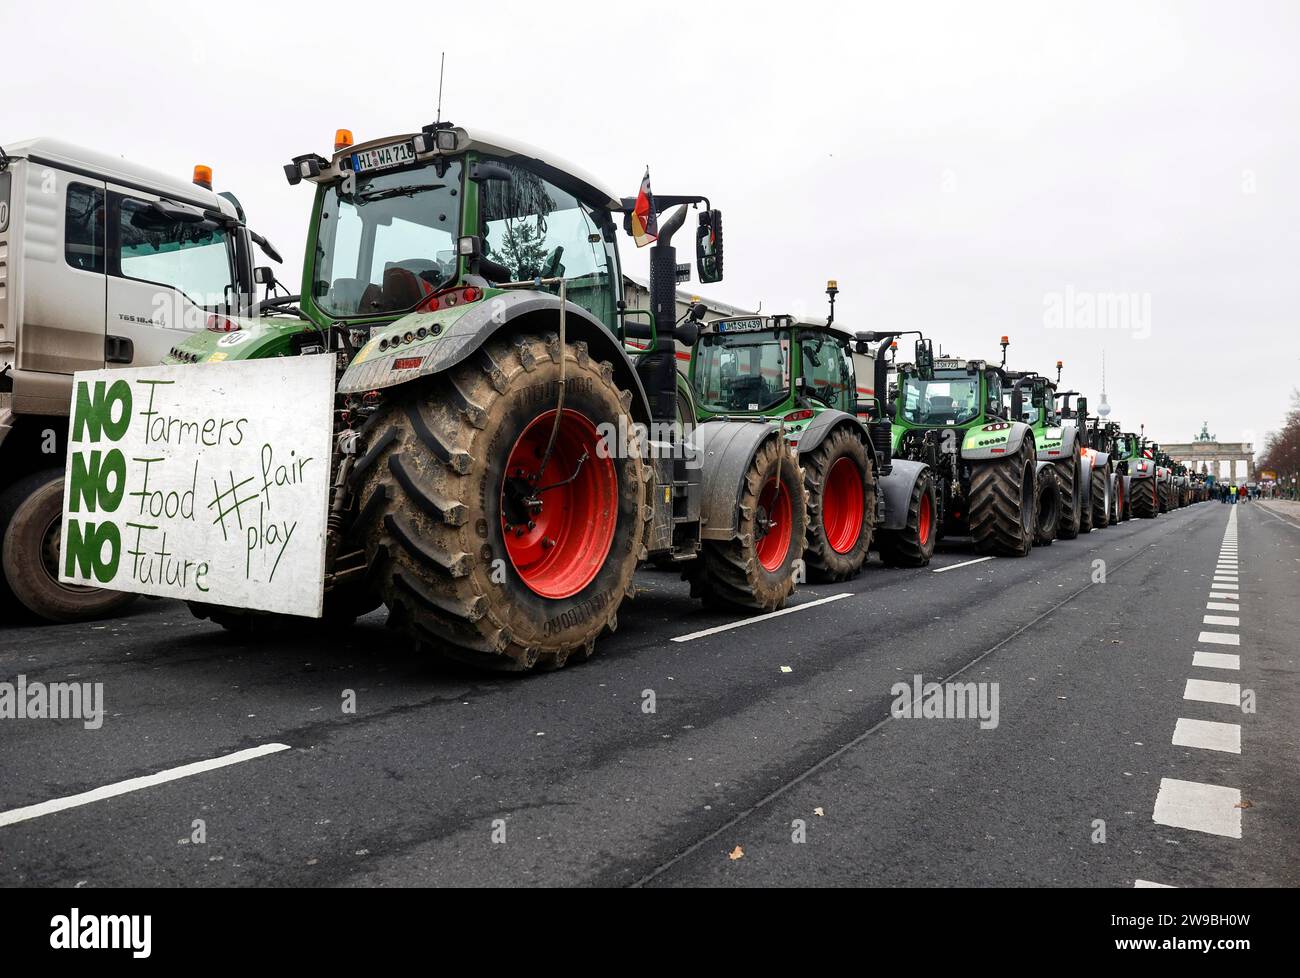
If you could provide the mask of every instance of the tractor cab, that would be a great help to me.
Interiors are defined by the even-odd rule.
[[[704,326],[690,366],[690,381],[701,420],[722,416],[754,416],[781,417],[790,433],[801,431],[819,414],[830,409],[852,414],[857,413],[859,386],[852,334],[837,328],[800,321],[789,315],[724,318]]]
[[[954,357],[933,358],[929,351],[928,341],[918,341],[915,362],[898,365],[898,389],[895,422],[909,428],[963,428],[982,423],[985,419],[1005,420],[1007,416],[1003,403],[1007,377],[1004,371],[981,360],[966,360]]]

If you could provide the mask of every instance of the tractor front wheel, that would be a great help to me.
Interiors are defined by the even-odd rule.
[[[1084,507],[1080,484],[1082,477],[1081,463],[1077,454],[1069,458],[1055,462],[1061,495],[1060,520],[1058,527],[1058,538],[1065,540],[1075,539],[1082,530],[1082,512]]]
[[[1036,494],[1035,461],[1031,440],[1026,437],[1015,454],[1003,459],[976,463],[973,468],[969,498],[969,521],[976,552],[982,555],[1025,557],[1032,547],[1036,528],[1037,498]]]
[[[1143,519],[1151,519],[1156,517],[1158,513],[1158,496],[1154,478],[1135,479],[1131,482],[1129,502],[1133,516]]]
[[[801,458],[808,501],[808,546],[804,555],[810,579],[829,582],[846,580],[858,574],[866,560],[872,542],[876,510],[876,483],[867,444],[846,426],[831,432],[818,447]]]
[[[808,511],[801,472],[794,456],[780,437],[769,438],[755,454],[744,479],[740,492],[737,535],[728,540],[704,540],[700,556],[689,564],[687,574],[693,596],[701,599],[709,606],[727,606],[772,611],[780,609],[794,589],[795,563],[805,551]]]
[[[1035,544],[1041,546],[1049,546],[1056,540],[1059,527],[1061,502],[1057,467],[1052,464],[1042,466],[1037,475],[1037,487],[1038,507],[1035,537]]]
[[[923,567],[928,565],[932,557],[938,536],[939,512],[937,493],[931,470],[927,468],[922,470],[912,488],[905,526],[901,529],[882,529],[877,536],[879,552],[883,563],[888,566],[905,567]]]
[[[1110,517],[1111,509],[1108,497],[1108,489],[1110,477],[1109,469],[1101,470],[1094,469],[1091,476],[1091,520],[1093,529],[1101,529],[1107,527],[1111,521]]]

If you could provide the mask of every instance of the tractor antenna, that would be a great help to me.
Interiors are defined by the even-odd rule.
[[[439,83],[436,116],[437,123],[441,123],[441,106],[443,87],[443,79],[445,63],[445,51],[441,53],[440,62]]]

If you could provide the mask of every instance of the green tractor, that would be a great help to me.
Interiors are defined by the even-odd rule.
[[[1004,368],[979,360],[934,356],[931,341],[922,337],[916,341],[914,362],[897,365],[897,396],[888,415],[893,419],[891,453],[895,461],[907,460],[927,465],[936,483],[937,523],[940,535],[970,535],[977,554],[1013,557],[1025,557],[1047,528],[1039,522],[1043,494],[1050,500],[1060,494],[1055,484],[1040,491],[1040,471],[1034,433],[1030,425],[1021,420],[1024,389],[1014,389],[1008,405],[1003,394],[1011,385]],[[910,331],[890,335],[910,335]]]
[[[923,567],[932,557],[936,536],[934,483],[925,464],[906,460],[895,464],[890,455],[891,425],[877,396],[887,381],[887,362],[871,358],[872,387],[862,387],[857,358],[871,357],[861,338],[834,326],[833,303],[838,290],[834,280],[828,286],[832,312],[825,325],[798,321],[792,316],[746,316],[718,320],[705,326],[690,361],[689,378],[703,434],[716,419],[768,418],[779,423],[798,457],[808,498],[809,522],[804,564],[813,580],[838,581],[857,575],[874,545],[887,565]]]
[[[342,131],[331,157],[303,154],[284,167],[289,183],[315,186],[301,295],[267,300],[259,318],[211,317],[208,330],[174,347],[169,363],[229,361],[310,354],[337,358],[335,446],[324,581],[326,618],[344,621],[383,602],[391,626],[438,654],[495,669],[555,668],[593,653],[598,635],[613,628],[639,561],[667,556],[692,560],[695,591],[707,599],[768,612],[782,606],[791,592],[808,522],[802,474],[777,424],[715,420],[687,440],[674,344],[693,346],[699,336],[695,313],[676,319],[675,287],[681,273],[672,241],[693,206],[702,206],[695,232],[698,279],[710,283],[722,278],[722,217],[703,196],[620,198],[581,171],[531,148],[439,121],[418,131],[353,145]],[[616,221],[643,233],[663,210],[650,261],[651,311],[640,317],[624,309]],[[202,605],[195,612],[231,627],[251,627],[257,613]]]
[[[1088,399],[1075,391],[1057,391],[1056,396],[1060,401],[1059,413],[1065,424],[1077,430],[1083,485],[1087,487],[1084,500],[1085,512],[1083,522],[1088,530],[1103,529],[1116,521],[1115,468],[1111,455],[1111,444],[1100,427],[1089,424]],[[1058,361],[1058,379],[1062,364]],[[1078,398],[1072,406],[1070,398]]]
[[[1120,490],[1127,512],[1130,516],[1145,519],[1155,518],[1161,511],[1159,499],[1160,495],[1157,483],[1157,467],[1153,451],[1143,434],[1130,431],[1117,432],[1114,441],[1113,458],[1122,481]]]

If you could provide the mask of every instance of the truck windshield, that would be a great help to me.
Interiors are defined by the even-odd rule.
[[[943,376],[941,372],[931,381],[922,380],[914,374],[906,374],[901,393],[901,409],[904,419],[913,424],[941,426],[967,423],[980,414],[979,377],[963,373],[959,376]]]
[[[461,219],[461,162],[453,159],[441,176],[433,167],[356,177],[350,193],[341,181],[327,188],[321,207],[315,256],[314,299],[325,313],[342,318],[372,316],[408,311],[434,292],[457,281],[458,263],[455,246]]]
[[[703,336],[697,354],[694,382],[698,397],[705,408],[717,412],[762,412],[781,403],[788,397],[790,386],[790,334],[788,329],[774,332],[747,334],[707,334]]]

